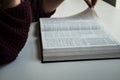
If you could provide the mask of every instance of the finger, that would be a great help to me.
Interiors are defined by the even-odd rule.
[[[84,0],[90,9],[92,6],[92,2],[91,4],[90,0]]]
[[[93,8],[96,4],[98,0],[92,0],[92,6]]]

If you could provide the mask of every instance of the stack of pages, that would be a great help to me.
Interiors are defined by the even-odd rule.
[[[94,10],[90,9],[88,9],[83,12],[74,16],[63,18],[40,18],[40,30],[41,44],[42,53],[41,51],[42,58],[42,62],[67,61],[85,60],[102,59],[120,58],[120,42],[111,35],[108,31],[104,29],[104,27],[100,21],[98,19],[96,14]]]

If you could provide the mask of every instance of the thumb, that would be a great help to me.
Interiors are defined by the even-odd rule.
[[[92,4],[90,0],[84,0],[90,9],[92,6]]]

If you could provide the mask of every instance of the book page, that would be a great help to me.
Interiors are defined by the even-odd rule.
[[[70,18],[72,19],[64,18],[42,18],[41,20],[40,18],[41,27],[41,31],[43,47],[45,49],[56,49],[69,48],[84,47],[107,46],[119,46],[120,44],[117,40],[116,40],[109,34],[104,30],[103,25],[98,21],[100,20],[92,19],[83,20],[81,19],[74,19]],[[96,16],[96,15],[90,12],[88,13],[90,13],[87,17],[92,15],[94,18],[93,14],[94,15]]]
[[[92,19],[97,20],[98,20],[98,18],[97,14],[94,9],[95,8],[87,8],[87,9],[79,13],[75,14],[71,16],[66,17],[64,18],[71,19],[78,19],[81,20],[79,19],[84,20],[94,20]]]

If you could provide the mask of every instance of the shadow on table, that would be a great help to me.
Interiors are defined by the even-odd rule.
[[[36,37],[35,43],[36,45],[37,56],[36,54],[37,59],[41,60],[42,58],[41,54],[42,50],[41,37],[40,31],[39,28],[40,30],[39,23],[36,23],[35,26],[36,27],[34,31],[34,35],[33,33],[34,37]]]
[[[0,64],[0,69],[1,69],[11,63],[6,63],[8,64]]]

